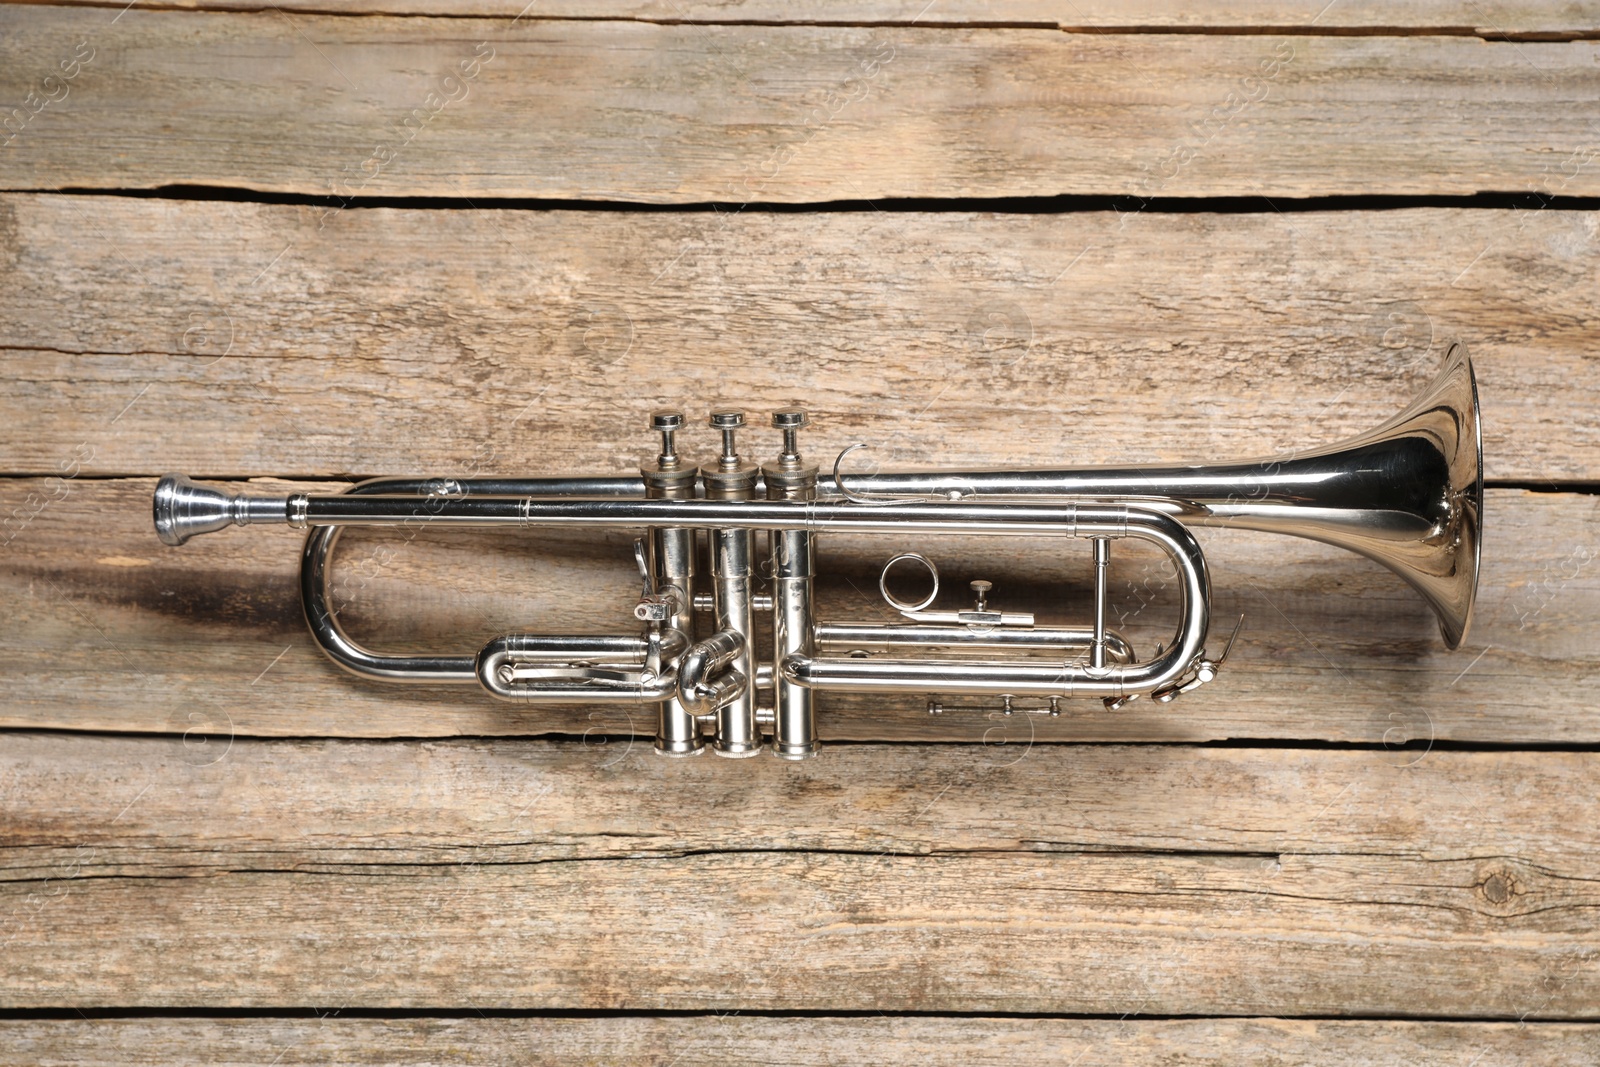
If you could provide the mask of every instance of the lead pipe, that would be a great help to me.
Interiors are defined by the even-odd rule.
[[[555,500],[528,498],[441,498],[424,520],[431,525],[454,527],[512,526],[590,529],[666,526],[711,530],[721,527],[897,534],[910,525],[928,533],[1009,536],[1059,533],[1068,536],[1126,536],[1119,524],[1130,509],[1149,516],[1158,510],[1137,505],[1084,503],[952,502],[932,501],[876,506],[824,501],[725,501],[701,499]],[[291,526],[393,525],[415,520],[416,497],[336,495],[290,496],[287,506]],[[1083,531],[1084,523],[1100,524],[1094,532]]]

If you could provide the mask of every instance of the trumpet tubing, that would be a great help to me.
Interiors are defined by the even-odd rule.
[[[1142,697],[1165,703],[1213,679],[1228,654],[1207,655],[1211,587],[1193,526],[1236,527],[1310,538],[1356,551],[1390,568],[1419,592],[1435,611],[1447,646],[1459,647],[1470,623],[1478,570],[1482,485],[1476,385],[1464,347],[1452,345],[1437,379],[1400,414],[1369,433],[1337,446],[1230,464],[844,474],[842,453],[827,477],[801,455],[798,436],[807,419],[798,409],[773,415],[784,440],[776,461],[757,467],[736,452],[743,414],[718,410],[709,421],[723,439],[717,460],[695,468],[677,454],[682,413],[661,411],[651,418],[661,449],[634,477],[375,479],[336,495],[246,496],[167,475],[153,498],[156,533],[169,545],[232,525],[274,523],[309,529],[301,567],[302,600],[312,636],[335,662],[356,674],[385,681],[479,685],[497,698],[538,703],[617,702],[656,707],[658,752],[751,757],[767,746],[780,758],[804,759],[818,752],[815,692],[917,693],[938,711],[942,694],[994,697],[1008,713],[1020,697],[1048,702],[1027,709],[1059,713],[1063,699],[1096,696],[1112,709]],[[641,588],[631,632],[600,635],[506,633],[472,655],[390,655],[366,649],[346,635],[329,604],[333,553],[341,527],[419,524],[458,527],[636,529]],[[817,619],[815,606],[816,538],[826,532],[960,534],[1089,541],[1095,574],[1092,617],[1081,626],[1037,626],[1031,614],[998,610],[989,603],[990,582],[974,581],[971,607],[936,609],[938,570],[924,555],[903,552],[884,565],[879,589],[903,622],[888,624]],[[1176,572],[1182,605],[1175,635],[1145,660],[1107,622],[1112,543],[1140,539],[1166,553]],[[917,604],[899,600],[888,591],[889,569],[904,560],[926,567],[934,590]],[[768,589],[758,588],[757,538],[765,541]],[[772,641],[760,649],[756,612],[770,614]],[[710,575],[696,570],[703,538]]]

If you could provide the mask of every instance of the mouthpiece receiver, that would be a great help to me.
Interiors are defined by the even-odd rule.
[[[167,474],[159,480],[153,499],[153,518],[157,535],[164,544],[178,547],[193,535],[220,530],[230,525],[247,525],[251,523],[285,523],[289,520],[287,498],[251,497],[196,483],[181,474]]]

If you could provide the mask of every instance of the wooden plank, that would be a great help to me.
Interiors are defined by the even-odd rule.
[[[1537,189],[1556,181],[1568,196],[1600,192],[1592,101],[1600,90],[1599,42],[1489,42],[1473,37],[1064,34],[1055,29],[672,25],[627,21],[523,21],[164,11],[0,6],[0,100],[18,101],[3,179],[5,189],[156,187],[180,182],[307,194],[549,197],[654,202],[809,202],[869,198],[1083,194],[1155,196],[1475,193]]]
[[[1299,1067],[1355,1067],[1401,1063],[1426,1067],[1457,1067],[1478,1057],[1485,1063],[1536,1063],[1550,1067],[1589,1067],[1600,1053],[1600,1033],[1593,1025],[1248,1019],[1082,1020],[997,1017],[941,1018],[784,1017],[727,1015],[602,1017],[352,1019],[331,1014],[318,1018],[126,1018],[82,1020],[0,1020],[0,1041],[18,1067],[202,1064],[219,1066],[275,1064],[426,1065],[535,1061],[551,1065],[718,1065],[730,1062],[808,1067],[857,1062],[867,1048],[874,1063],[951,1067],[996,1067],[1024,1062],[1060,1062],[1082,1067],[1168,1067],[1175,1063],[1204,1067],[1227,1067],[1243,1062]]]
[[[174,740],[15,737],[7,746],[0,913],[8,916],[4,1006],[407,1007],[467,1003],[481,1008],[1077,1012],[1161,1014],[1396,1014],[1554,1020],[1591,1015],[1600,984],[1588,933],[1596,878],[1595,753],[1436,752],[1406,767],[1375,751],[1033,748],[1021,761],[982,764],[951,746],[841,748],[817,763],[660,761],[641,751],[604,759],[582,746],[541,743],[237,743],[209,764]]]
[[[1386,33],[1419,32],[1473,34],[1495,39],[1511,35],[1545,38],[1591,33],[1600,26],[1600,12],[1592,2],[1530,2],[1469,8],[1428,0],[1380,3],[1345,0],[1331,6],[1319,0],[1238,0],[1179,8],[1146,0],[1122,3],[1088,0],[1066,3],[1055,0],[944,0],[932,6],[924,0],[858,0],[826,3],[765,0],[616,0],[605,3],[551,0],[531,8],[518,0],[361,0],[331,11],[324,0],[286,0],[277,6],[283,11],[323,14],[472,16],[533,19],[624,19],[668,23],[859,24],[927,27],[968,26],[1027,28],[1055,27],[1080,32],[1123,31],[1136,28],[1194,32],[1224,29]],[[139,5],[145,9],[259,11],[257,0],[167,0]],[[62,6],[99,5],[102,0],[57,0]],[[6,3],[31,3],[35,0],[2,0]]]
[[[813,761],[660,759],[645,748],[513,739],[375,740],[236,740],[207,748],[174,737],[80,736],[10,731],[0,756],[4,876],[11,883],[118,875],[147,880],[295,869],[357,873],[366,869],[680,858],[700,853],[859,853],[872,857],[980,857],[987,854],[1167,854],[1365,859],[1393,855],[1437,863],[1476,862],[1519,884],[1514,911],[1532,915],[1567,891],[1551,880],[1558,871],[1580,878],[1600,861],[1600,800],[1581,784],[1600,767],[1600,754],[1590,752],[1343,749],[1125,745],[1042,745],[1007,753],[950,745],[839,745]],[[16,921],[5,931],[23,936],[27,922]]]
[[[1479,364],[1489,478],[1600,481],[1600,363],[1593,354],[1597,260],[1593,213],[1545,210],[1173,214],[1096,212],[1033,216],[979,213],[671,214],[318,208],[73,196],[1,197],[0,344],[8,351],[0,470],[50,475],[75,459],[86,473],[339,476],[345,474],[629,472],[647,448],[647,412],[682,405],[699,421],[712,403],[736,402],[754,415],[803,400],[815,418],[807,446],[826,462],[852,442],[870,442],[874,461],[893,466],[1097,463],[1268,455],[1361,433],[1387,418],[1428,381],[1450,338],[1465,339]],[[702,427],[685,436],[690,455],[706,455],[712,435]],[[769,456],[772,431],[751,429],[746,448]]]
[[[1564,1019],[1590,1017],[1600,986],[1584,943],[1596,898],[1557,879],[1548,906],[1556,915],[1510,920],[1471,906],[1479,863],[1380,858],[1358,864],[1287,856],[1268,883],[1270,861],[1118,856],[1023,856],[953,861],[892,857],[717,854],[664,861],[628,859],[423,872],[250,872],[191,878],[84,879],[51,913],[50,928],[31,926],[10,945],[4,1003],[18,1007],[128,1005],[255,1008],[302,1004],[414,1009],[464,1003],[486,1009],[770,1011],[975,1011],[1083,1013],[1454,1015]],[[5,887],[0,906],[26,906],[31,888]]]
[[[1600,735],[1592,709],[1600,618],[1600,500],[1593,496],[1490,490],[1476,625],[1464,652],[1445,652],[1428,609],[1399,580],[1369,561],[1309,541],[1240,532],[1203,531],[1219,620],[1248,618],[1227,669],[1217,682],[1169,707],[1139,702],[1112,714],[1091,701],[1071,702],[1061,718],[1001,715],[984,707],[929,717],[919,696],[862,700],[825,694],[820,728],[825,739],[952,739],[996,747],[1065,740],[1321,739],[1423,747],[1436,740],[1592,744]],[[531,708],[452,688],[397,688],[346,676],[315,650],[304,630],[296,580],[300,535],[285,527],[225,531],[172,550],[157,543],[149,523],[150,480],[12,481],[0,483],[0,509],[15,535],[0,555],[8,613],[0,632],[9,681],[0,725],[226,736],[646,735],[654,731],[653,712],[630,708]],[[600,539],[473,534],[351,538],[336,591],[348,629],[377,648],[470,652],[506,630],[617,632],[629,630],[634,583],[629,534],[619,531]],[[996,600],[1059,617],[1081,614],[1089,591],[1087,555],[1044,552],[1027,544],[978,539],[923,543],[957,587],[973,576],[997,582]],[[876,568],[900,542],[835,538],[822,540],[820,614],[833,619],[878,619]],[[1178,607],[1156,557],[1127,553],[1113,561],[1113,616],[1142,650],[1170,637]]]

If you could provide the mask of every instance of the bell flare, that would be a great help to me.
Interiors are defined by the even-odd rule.
[[[1440,372],[1403,412],[1353,443],[1356,447],[1375,442],[1406,443],[1433,452],[1439,467],[1439,480],[1432,490],[1439,497],[1438,524],[1424,536],[1411,543],[1374,542],[1355,549],[1387,566],[1414,587],[1434,609],[1445,644],[1452,650],[1460,648],[1469,632],[1480,572],[1483,496],[1483,480],[1480,408],[1474,370],[1465,346],[1459,342],[1451,344]]]

